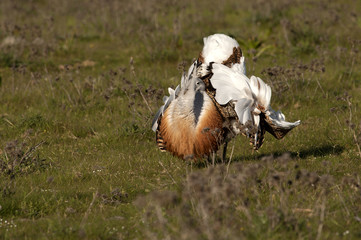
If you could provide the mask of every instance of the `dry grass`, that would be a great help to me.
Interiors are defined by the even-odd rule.
[[[329,173],[321,175],[301,168],[288,152],[278,157],[268,156],[263,157],[257,162],[246,165],[242,163],[233,163],[229,169],[222,164],[199,171],[195,171],[188,175],[179,191],[166,191],[156,192],[137,199],[135,203],[141,208],[146,207],[140,227],[148,239],[204,239],[274,238],[278,236],[285,238],[323,238],[327,239],[336,237],[343,233],[338,230],[341,222],[348,222],[359,219],[360,208],[357,203],[360,199],[360,175],[354,175],[338,179]],[[348,232],[358,232],[357,228],[348,227]],[[334,235],[330,234],[331,229],[335,230]],[[322,164],[327,168],[328,162]],[[322,230],[326,225],[326,231]]]

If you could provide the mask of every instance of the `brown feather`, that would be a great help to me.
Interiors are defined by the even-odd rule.
[[[231,65],[235,63],[240,63],[240,59],[242,56],[242,52],[240,48],[241,47],[234,47],[233,50],[233,54],[226,60],[222,62],[222,64],[227,66],[229,67],[233,66]]]

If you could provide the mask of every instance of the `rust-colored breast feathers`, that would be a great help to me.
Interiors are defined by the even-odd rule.
[[[211,100],[209,98],[202,110],[198,123],[195,123],[192,115],[187,117],[176,115],[171,106],[165,111],[159,126],[157,140],[161,138],[162,148],[183,159],[190,158],[201,158],[208,155],[213,151],[217,151],[219,146],[222,142],[222,118]]]

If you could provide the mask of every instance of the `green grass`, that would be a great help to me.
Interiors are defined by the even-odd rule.
[[[0,239],[241,239],[357,239],[361,238],[360,175],[361,116],[360,19],[361,6],[355,1],[259,1],[225,1],[221,3],[206,1],[133,1],[129,2],[107,1],[35,1],[18,3],[4,0],[0,2]],[[178,65],[185,61],[188,66],[202,49],[202,38],[217,32],[229,34],[240,42],[247,64],[247,75],[258,75],[273,88],[272,107],[283,111],[290,121],[301,119],[302,124],[279,141],[268,135],[259,152],[252,152],[246,139],[238,137],[229,144],[228,163],[188,163],[157,150],[154,133],[150,129],[151,121],[169,87],[178,85],[181,76]]]

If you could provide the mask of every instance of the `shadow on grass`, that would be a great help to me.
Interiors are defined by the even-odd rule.
[[[341,154],[344,150],[344,146],[335,145],[337,146],[327,145],[323,145],[319,146],[313,146],[309,148],[303,149],[302,149],[298,152],[291,152],[287,151],[283,152],[279,151],[274,152],[271,154],[250,154],[246,156],[237,156],[233,157],[232,162],[249,161],[258,161],[264,157],[267,156],[271,155],[275,157],[281,156],[282,154],[286,153],[290,153],[292,158],[298,158],[303,159],[307,158],[311,156],[318,157],[320,157],[328,155],[337,155]],[[203,162],[193,163],[193,167],[194,166],[198,168],[203,168],[212,165],[212,159],[210,159]],[[214,160],[214,164],[219,164],[223,163],[220,157],[218,157]],[[225,162],[227,163],[230,159],[228,157]]]
[[[344,146],[335,145],[337,146],[329,145],[322,145],[320,146],[314,146],[304,149],[302,149],[298,152],[289,152],[293,158],[299,158],[303,159],[307,158],[311,156],[318,157],[320,157],[328,155],[337,155],[341,154],[344,150]],[[237,162],[238,161],[245,161],[259,160],[263,157],[268,155],[270,154],[260,154],[260,155],[238,156],[235,157],[233,161]],[[275,157],[281,156],[282,154],[287,152],[276,151],[271,154]]]

